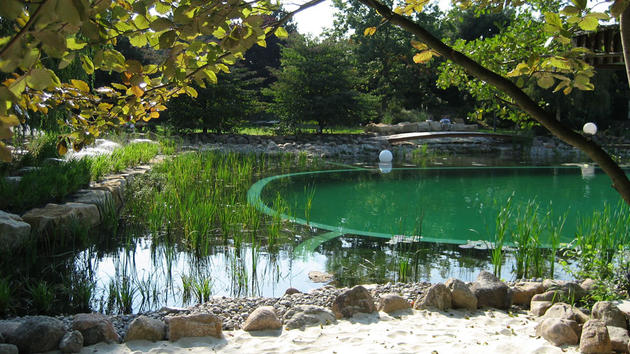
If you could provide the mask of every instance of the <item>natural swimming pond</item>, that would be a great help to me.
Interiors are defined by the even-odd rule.
[[[539,216],[567,215],[566,222],[561,234],[561,242],[570,242],[577,229],[580,217],[588,217],[608,203],[616,204],[620,197],[610,186],[610,180],[606,175],[592,167],[559,166],[555,167],[496,167],[483,167],[397,168],[386,174],[377,169],[355,169],[311,172],[273,176],[260,181],[250,189],[250,201],[266,213],[273,215],[276,211],[269,207],[277,197],[286,200],[291,213],[285,217],[301,224],[342,234],[363,235],[390,239],[395,236],[413,236],[425,242],[461,244],[479,240],[493,242],[497,215],[511,197],[514,208],[521,208],[530,201],[536,201]]]
[[[606,203],[614,206],[619,198],[610,187],[606,176],[596,171],[574,167],[529,168],[477,167],[453,168],[399,168],[385,174],[376,168],[355,168],[339,171],[336,165],[307,160],[304,155],[253,155],[216,152],[195,152],[183,154],[154,168],[151,172],[127,186],[128,200],[117,231],[105,233],[86,232],[69,247],[58,249],[39,249],[0,262],[17,302],[14,313],[64,313],[91,309],[111,313],[148,311],[165,306],[182,306],[202,302],[210,296],[281,296],[289,286],[304,291],[323,286],[308,279],[308,271],[322,271],[335,275],[335,285],[397,281],[443,281],[450,277],[471,280],[482,270],[492,269],[491,252],[485,247],[491,245],[499,211],[511,197],[513,230],[518,227],[518,216],[539,215],[541,225],[548,210],[556,217],[568,213],[561,240],[568,243],[581,213],[587,218]],[[503,254],[502,279],[514,279],[514,255]],[[553,275],[562,278],[568,276],[559,265]],[[468,240],[490,240],[484,244],[464,245]],[[297,222],[283,222],[284,216]]]

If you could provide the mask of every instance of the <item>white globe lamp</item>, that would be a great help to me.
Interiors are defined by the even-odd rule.
[[[393,159],[393,155],[392,155],[391,151],[387,150],[382,150],[379,155],[379,161],[382,163],[391,163]]]
[[[585,134],[594,135],[597,133],[597,128],[596,124],[592,122],[589,122],[583,125],[583,131]]]

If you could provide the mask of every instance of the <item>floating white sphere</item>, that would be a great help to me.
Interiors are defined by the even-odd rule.
[[[393,155],[392,155],[391,151],[387,150],[382,150],[379,155],[379,161],[382,162],[387,163],[391,163],[393,159]]]
[[[596,124],[592,123],[593,122],[589,122],[583,125],[583,132],[590,135],[595,135],[597,132],[597,128]]]

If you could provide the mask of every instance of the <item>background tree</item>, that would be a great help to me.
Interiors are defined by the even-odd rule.
[[[294,36],[287,47],[282,49],[281,65],[282,69],[276,73],[278,80],[265,92],[274,99],[269,109],[280,118],[286,128],[293,131],[297,130],[298,124],[313,121],[317,122],[319,133],[329,126],[350,125],[357,124],[370,118],[373,110],[372,100],[370,96],[360,93],[354,88],[357,83],[356,73],[350,60],[350,49],[346,41],[335,42],[331,40],[320,42],[300,36]]]
[[[612,185],[630,205],[630,181],[624,172],[608,153],[590,139],[574,131],[556,119],[555,116],[531,98],[522,88],[526,80],[535,80],[540,87],[549,88],[568,94],[574,89],[592,90],[594,87],[589,80],[593,75],[592,68],[580,57],[589,50],[571,47],[571,37],[576,30],[596,30],[600,19],[608,19],[606,14],[588,12],[586,0],[573,0],[572,5],[565,6],[560,13],[549,11],[545,12],[545,32],[551,35],[550,42],[555,41],[568,48],[562,55],[540,56],[534,53],[524,62],[518,63],[513,70],[504,76],[483,66],[477,61],[441,41],[424,28],[405,16],[421,10],[427,1],[408,0],[403,6],[392,9],[376,0],[359,0],[364,4],[378,11],[385,21],[402,28],[414,34],[420,42],[415,46],[420,52],[414,57],[418,63],[426,62],[435,56],[441,56],[464,68],[467,74],[495,87],[508,96],[508,103],[514,104],[556,136],[567,143],[580,149],[596,162],[612,180]],[[493,7],[501,9],[508,3],[491,0],[476,4],[484,8]],[[627,5],[624,1],[618,0],[613,3],[613,12],[620,13]],[[376,28],[368,28],[364,33],[369,34],[375,32]],[[473,1],[465,1],[464,5],[470,5]],[[510,77],[517,77],[516,82],[511,81]],[[527,7],[537,2],[528,2]]]
[[[174,98],[167,103],[167,109],[164,115],[164,119],[167,124],[177,129],[202,129],[204,134],[210,130],[220,134],[231,131],[241,126],[248,115],[254,113],[259,107],[255,88],[264,79],[255,77],[256,73],[247,69],[243,64],[232,67],[230,74],[222,73],[218,74],[218,83],[201,87],[194,87],[199,95],[195,98],[184,95]]]

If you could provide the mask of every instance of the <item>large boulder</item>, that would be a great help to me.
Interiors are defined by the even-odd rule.
[[[391,313],[402,310],[410,309],[411,307],[410,303],[405,299],[399,295],[391,293],[387,293],[382,295],[381,295],[378,301],[377,308],[378,311],[382,311],[387,313]]]
[[[557,346],[578,344],[579,339],[578,335],[578,331],[575,330],[579,328],[578,322],[564,319],[552,318],[547,318],[540,323],[536,329],[536,335],[542,337],[551,343]]]
[[[522,305],[529,305],[534,295],[544,292],[544,288],[542,282],[520,282],[511,287],[512,293],[513,304]]]
[[[22,216],[23,220],[31,225],[33,231],[38,234],[43,234],[56,231],[74,222],[78,222],[88,228],[98,225],[100,222],[100,214],[97,207],[92,204],[71,203],[59,204],[48,203],[44,208],[36,208],[29,211]]]
[[[85,313],[75,315],[72,322],[72,329],[81,332],[84,340],[84,345],[87,346],[101,342],[114,343],[120,343],[120,337],[116,331],[110,319],[102,314],[98,313]]]
[[[201,313],[199,314],[184,315],[168,317],[166,319],[168,327],[167,336],[170,341],[175,341],[184,337],[203,337],[210,336],[218,338],[222,337],[222,319],[210,313]]]
[[[309,305],[296,305],[287,311],[284,316],[285,327],[288,329],[304,328],[308,326],[321,326],[336,323],[336,318],[333,312],[321,306]]]
[[[98,209],[102,220],[108,208],[115,205],[114,197],[110,191],[101,189],[81,189],[74,193],[74,194],[67,198],[67,201],[77,203],[87,204],[91,204],[95,205]]]
[[[613,350],[612,345],[606,325],[603,321],[590,319],[583,325],[579,348],[581,353],[609,353]]]
[[[18,347],[12,344],[0,343],[0,354],[18,354],[19,352]]]
[[[366,288],[360,285],[358,285],[341,293],[334,300],[332,306],[332,310],[337,318],[348,318],[357,313],[371,313],[376,311],[376,307],[373,298]]]
[[[478,307],[490,307],[500,309],[508,309],[512,304],[512,294],[510,288],[491,273],[483,270],[478,276],[475,282],[472,283],[471,289],[478,300]]]
[[[59,350],[63,353],[78,353],[82,350],[83,346],[83,337],[80,331],[75,330],[75,331],[68,332],[64,335],[59,344]]]
[[[106,179],[102,181],[95,183],[90,187],[93,189],[104,190],[110,192],[113,197],[113,200],[118,210],[123,206],[125,201],[124,196],[124,192],[126,184],[126,180],[123,178],[116,178],[114,179]]]
[[[547,291],[560,291],[566,294],[566,298],[560,301],[566,301],[570,299],[578,301],[584,297],[587,293],[582,287],[581,285],[575,282],[550,279],[546,279],[543,281],[543,285]]]
[[[272,330],[281,329],[282,327],[282,322],[277,316],[273,307],[274,306],[263,306],[255,309],[247,318],[243,325],[242,329],[246,331]]]
[[[544,314],[543,319],[552,318],[556,318],[570,320],[577,322],[578,324],[582,324],[589,320],[589,317],[577,308],[572,306],[565,303],[556,303],[551,306]]]
[[[8,343],[16,345],[21,353],[36,353],[49,351],[58,349],[59,343],[65,333],[65,328],[63,322],[54,318],[46,316],[31,316],[23,318],[10,336],[5,337]]]
[[[0,252],[10,252],[24,244],[29,240],[31,231],[31,226],[27,223],[18,215],[5,212],[0,210]]]
[[[425,293],[420,295],[417,299],[414,304],[414,309],[426,309],[433,308],[439,310],[444,310],[452,308],[452,296],[450,291],[443,283],[438,283],[431,286]]]
[[[553,303],[564,302],[568,300],[569,300],[568,296],[566,292],[561,290],[552,290],[548,291],[545,291],[545,292],[534,295],[531,299],[531,301],[548,301]]]
[[[471,310],[477,309],[478,305],[478,299],[473,293],[468,285],[462,281],[454,278],[450,278],[445,282],[445,286],[450,290],[452,297],[452,304],[453,308],[465,308]]]
[[[553,304],[551,301],[536,301],[532,300],[530,303],[530,311],[533,315],[538,316],[543,316],[546,312]]]
[[[130,323],[129,328],[125,337],[125,341],[139,340],[156,341],[162,340],[166,338],[166,324],[161,320],[145,316],[139,316]]]
[[[595,319],[601,320],[608,326],[620,327],[627,330],[627,324],[625,315],[616,305],[609,301],[598,301],[592,308],[592,317]]]
[[[628,353],[628,347],[630,340],[628,330],[619,327],[611,326],[607,326],[607,331],[608,329],[609,336],[613,350],[620,353]]]

